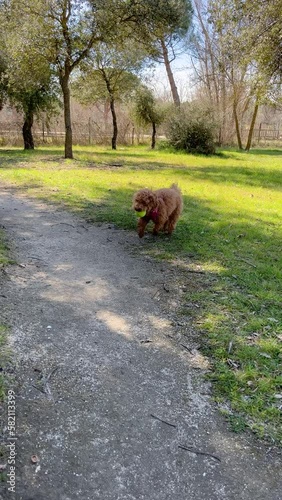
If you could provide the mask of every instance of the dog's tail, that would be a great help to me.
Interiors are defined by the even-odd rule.
[[[175,184],[172,184],[170,188],[175,190],[176,191],[180,194],[181,194],[181,191],[177,184],[173,183]]]

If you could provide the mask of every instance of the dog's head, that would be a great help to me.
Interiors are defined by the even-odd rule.
[[[148,189],[143,189],[134,194],[132,208],[137,212],[141,212],[146,210],[147,214],[149,212],[156,207],[157,203],[157,198],[155,193]]]

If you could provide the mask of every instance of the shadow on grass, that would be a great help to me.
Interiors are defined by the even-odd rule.
[[[87,151],[80,150],[74,151],[75,158],[68,163],[63,156],[63,149],[42,148],[38,150],[29,151],[14,149],[0,149],[0,168],[18,168],[18,164],[21,163],[23,168],[32,168],[36,167],[38,159],[48,162],[60,162],[60,165],[72,168],[107,169],[122,169],[123,167],[133,171],[141,170],[151,171],[172,170],[173,173],[184,178],[185,181],[187,177],[197,180],[210,181],[214,183],[221,183],[279,189],[282,185],[282,169],[256,167],[232,165],[227,165],[189,166],[181,166],[158,160],[157,152],[141,151],[136,152],[124,151],[94,151]],[[242,152],[238,158],[223,151],[214,157],[215,162],[232,158],[233,161],[239,160],[242,161]],[[276,150],[253,150],[251,153],[255,155],[266,155],[273,156],[281,155],[282,151]],[[191,163],[192,155],[187,155]],[[95,158],[99,159],[95,165]],[[177,157],[177,152],[173,158]],[[210,157],[211,163],[213,157]]]
[[[267,156],[278,156],[282,155],[282,149],[260,148],[251,149],[250,151],[241,150],[237,148],[232,148],[228,149],[227,147],[223,149],[218,149],[214,156],[216,156],[224,158],[234,158],[234,155],[238,154],[239,156],[243,155],[250,156],[248,155]]]
[[[253,149],[249,151],[251,152],[246,152],[246,154],[251,154],[267,156],[282,156],[282,149]]]
[[[266,188],[282,188],[282,168],[281,171],[273,169],[265,169],[258,167],[251,169],[249,167],[243,168],[245,167],[230,166],[225,168],[214,166],[210,166],[206,167],[188,167],[181,170],[177,169],[181,175],[190,177],[199,180],[205,180],[217,183],[223,183],[237,185],[242,185]]]
[[[93,151],[83,150],[74,150],[74,159],[64,159],[64,149],[54,149],[42,148],[33,150],[11,149],[0,149],[0,168],[5,169],[19,168],[19,163],[21,168],[35,168],[38,161],[44,162],[48,165],[49,162],[58,162],[59,166],[73,168],[106,169],[113,168],[114,170],[123,167],[134,170],[160,170],[170,168],[175,168],[175,165],[159,161],[154,161],[154,156],[148,152],[139,151],[134,153],[110,150],[108,151],[98,151],[93,148]]]
[[[21,163],[27,161],[32,165],[24,165],[24,168],[33,168],[35,163],[37,162],[39,158],[46,155],[47,157],[54,156],[59,156],[55,159],[63,159],[63,149],[37,149],[33,150],[15,149],[4,149],[0,148],[0,168],[9,168],[18,167],[18,163]]]

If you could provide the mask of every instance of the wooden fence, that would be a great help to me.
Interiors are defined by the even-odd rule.
[[[282,141],[282,131],[278,126],[276,127],[262,123],[260,123],[258,128],[254,128],[254,139],[257,141],[258,145],[260,141]]]

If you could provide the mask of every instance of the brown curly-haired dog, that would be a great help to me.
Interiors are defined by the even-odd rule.
[[[145,215],[139,218],[138,225],[138,234],[141,239],[144,235],[145,229],[148,223],[152,220],[154,224],[153,233],[155,236],[161,230],[171,234],[175,228],[183,207],[182,195],[180,190],[176,184],[174,184],[169,188],[165,188],[154,191],[147,189],[143,189],[134,194],[132,207],[137,213],[146,211]]]

